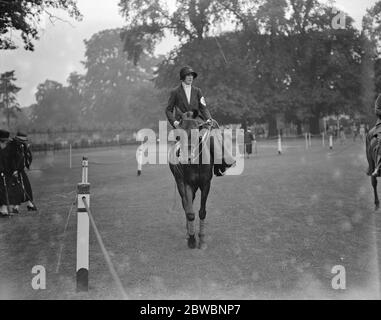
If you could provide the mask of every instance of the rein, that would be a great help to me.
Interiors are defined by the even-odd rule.
[[[202,144],[202,148],[200,154],[204,151],[206,151],[206,146],[204,142],[210,137],[211,128],[214,126],[218,128],[220,128],[220,127],[217,121],[213,119],[212,122],[212,124],[209,124],[209,122],[205,121],[196,127],[199,129],[207,125],[208,127],[206,132],[202,135],[201,140],[197,143],[195,147],[192,151],[194,150],[198,150],[200,149],[200,145]],[[184,175],[182,163],[180,161],[178,164],[174,166],[174,168],[178,173],[179,174],[183,176]]]
[[[211,128],[214,126],[214,123],[219,130],[220,127],[217,121],[213,119],[212,120],[212,124],[208,124],[210,123],[206,121],[202,123],[198,126],[198,129],[201,129],[203,126],[208,125],[208,128],[204,135],[203,135],[201,139],[192,151],[195,150],[199,150],[200,146],[201,144],[202,146],[201,151],[199,154],[199,156],[205,150],[206,146],[204,142],[206,141],[206,139],[210,137]]]

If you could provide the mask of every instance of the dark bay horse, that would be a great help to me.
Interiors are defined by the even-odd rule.
[[[177,188],[182,200],[182,205],[185,212],[186,220],[186,226],[188,238],[188,247],[192,249],[196,248],[197,244],[195,233],[195,222],[196,216],[193,208],[193,204],[198,188],[201,192],[201,201],[199,213],[199,249],[206,249],[205,238],[206,204],[210,188],[213,175],[213,155],[211,151],[209,141],[212,126],[198,117],[198,113],[196,110],[187,112],[182,115],[182,119],[180,127],[187,135],[187,139],[180,142],[180,152],[173,146],[170,152],[169,166],[177,184]],[[196,139],[191,139],[191,130],[199,130],[200,137]],[[184,147],[184,141],[188,143]],[[173,161],[175,157],[177,161]]]
[[[381,138],[381,130],[378,135],[375,131],[370,131],[366,137],[366,154],[369,165],[368,176],[369,174],[371,178],[371,182],[374,192],[375,206],[375,210],[378,210],[380,207],[380,202],[378,197],[377,188],[377,179],[381,174]]]

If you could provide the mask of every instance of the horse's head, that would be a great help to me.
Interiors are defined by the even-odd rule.
[[[201,118],[200,118],[198,110],[191,110],[193,111],[188,111],[182,114],[181,117],[180,128],[186,133],[187,137],[187,141],[188,153],[190,158],[199,157],[199,147],[203,141],[204,143],[209,135],[210,130],[204,131],[199,130],[204,129],[210,129],[210,125]],[[196,130],[200,131],[200,135],[199,139],[195,139],[196,136],[191,132]],[[181,140],[183,144],[186,140]]]
[[[193,111],[189,111],[182,114],[181,124],[181,128],[187,131],[187,133],[190,133],[190,130],[195,129],[199,129],[202,124],[203,124],[203,120],[199,117],[199,113],[198,110],[191,110]]]

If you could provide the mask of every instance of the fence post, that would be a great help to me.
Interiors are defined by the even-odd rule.
[[[138,157],[137,162],[137,176],[140,176],[142,172],[143,155],[142,145],[141,144],[138,148],[137,153],[138,151],[137,159]]]
[[[82,181],[77,186],[77,239],[76,272],[76,280],[77,292],[84,291],[88,291],[89,258],[89,216],[86,208],[82,200],[83,197],[85,197],[87,201],[88,206],[90,206],[90,185],[88,182],[88,159],[85,157],[83,157],[82,164]]]
[[[305,136],[306,149],[310,148],[309,147],[308,140],[308,134],[306,131]]]

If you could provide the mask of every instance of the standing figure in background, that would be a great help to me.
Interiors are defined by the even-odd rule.
[[[360,125],[360,130],[359,130],[361,141],[364,142],[365,140],[366,134],[365,125],[363,124]]]
[[[254,137],[250,129],[246,129],[248,130],[245,130],[244,139],[244,144],[245,149],[244,151],[246,157],[246,154],[248,159],[252,153],[252,144],[254,140]]]
[[[358,134],[358,129],[356,123],[353,123],[352,128],[353,142],[355,142]]]
[[[37,211],[37,209],[33,202],[33,193],[31,185],[28,177],[25,171],[25,167],[29,170],[33,159],[32,154],[28,140],[27,135],[21,132],[17,132],[16,136],[12,139],[11,143],[12,147],[12,154],[16,161],[15,169],[16,169],[20,185],[22,189],[21,203],[27,202],[27,211]],[[18,207],[16,207],[16,214],[18,211]]]
[[[343,125],[340,125],[339,131],[340,143],[343,144],[345,143],[345,138],[346,140],[345,133]]]
[[[7,217],[12,215],[10,208],[8,186],[9,178],[10,174],[9,161],[9,138],[10,134],[8,131],[0,129],[0,180],[1,178],[0,185],[0,217]]]

